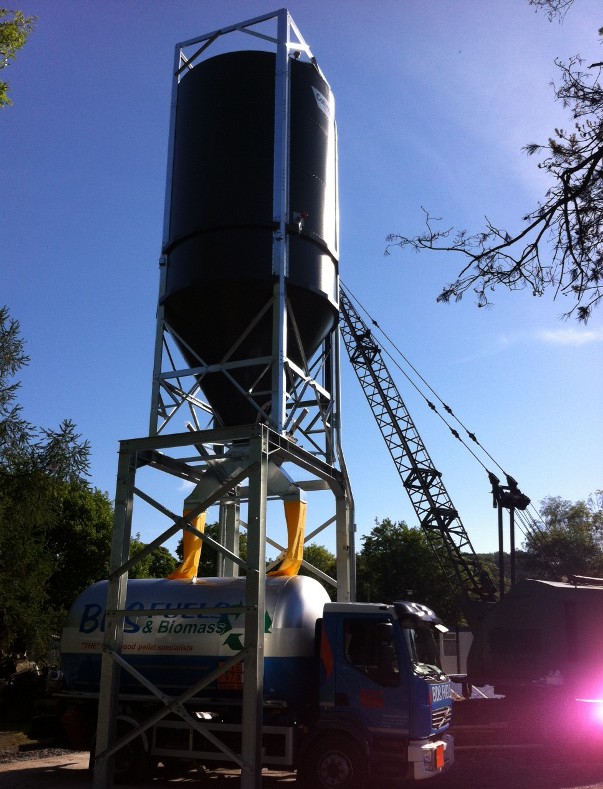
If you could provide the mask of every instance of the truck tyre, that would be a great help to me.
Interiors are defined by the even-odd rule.
[[[148,779],[155,766],[155,760],[150,758],[147,754],[144,743],[139,737],[122,748],[115,755],[113,779],[116,785],[130,785],[140,783]],[[88,769],[93,772],[95,768],[95,761],[96,739],[94,739],[90,752]],[[123,735],[128,731],[121,721],[118,725],[118,737]]]
[[[365,789],[368,777],[365,759],[358,744],[347,738],[335,735],[328,735],[316,741],[308,750],[298,771],[298,778],[304,789]]]
[[[116,752],[114,766],[114,782],[118,785],[130,785],[146,781],[151,771],[151,762],[146,750],[142,737],[138,737]],[[128,722],[118,720],[117,738],[124,736],[132,727]]]

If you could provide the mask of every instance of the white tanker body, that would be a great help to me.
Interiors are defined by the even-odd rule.
[[[133,612],[124,622],[123,653],[129,663],[163,691],[175,695],[193,685],[243,648],[244,634],[244,615],[240,613],[209,614],[187,613],[187,609],[232,607],[243,605],[245,593],[245,578],[205,578],[197,582],[157,579],[128,581],[126,608]],[[272,703],[283,702],[283,709],[294,711],[309,703],[307,688],[314,683],[316,625],[329,598],[323,587],[310,577],[268,577],[265,588],[264,681],[264,699]],[[68,690],[82,692],[98,691],[107,587],[107,581],[102,581],[86,589],[73,605],[68,615],[62,637],[62,667]],[[242,688],[242,663],[219,679],[204,693],[215,698],[238,696]],[[121,692],[141,692],[140,684],[127,672],[121,671]],[[174,614],[136,617],[136,610],[163,609],[174,609]]]

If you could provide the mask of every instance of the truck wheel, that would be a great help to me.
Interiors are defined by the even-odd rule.
[[[147,780],[156,767],[156,759],[151,757],[147,753],[144,742],[138,737],[116,752],[114,764],[114,783],[118,785],[128,785],[140,783]],[[95,768],[96,737],[91,746],[88,769],[93,772]],[[124,735],[132,728],[131,724],[119,720],[117,734],[118,738]]]
[[[346,738],[332,735],[316,742],[308,751],[298,772],[301,784],[308,789],[365,789],[367,782],[367,771],[365,761],[357,744]]]
[[[119,785],[129,785],[144,782],[149,776],[151,769],[151,763],[142,739],[138,737],[116,752],[114,766],[114,782]],[[118,725],[118,738],[129,731],[131,726],[120,721]]]

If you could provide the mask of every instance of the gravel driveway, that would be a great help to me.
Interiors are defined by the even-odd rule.
[[[530,748],[499,748],[458,748],[456,763],[449,773],[421,784],[422,789],[533,789],[603,789],[603,760],[597,761],[593,753],[585,753],[583,759],[575,752],[564,757],[562,753]],[[92,786],[92,779],[87,769],[89,754],[82,752],[60,751],[40,751],[21,755],[13,761],[0,763],[0,789],[45,789],[49,787],[80,787],[88,789]],[[181,785],[202,786],[199,777],[192,772],[185,777],[169,780],[164,776],[159,776],[140,789],[156,789]],[[262,785],[268,789],[295,789],[295,776],[291,773],[266,773]],[[235,789],[240,783],[234,770],[212,773],[207,783],[216,789]]]

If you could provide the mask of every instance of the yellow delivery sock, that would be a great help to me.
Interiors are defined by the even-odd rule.
[[[280,568],[267,574],[270,576],[292,576],[297,575],[300,568],[303,556],[305,526],[307,503],[300,500],[290,500],[284,502],[285,515],[287,524],[288,540],[288,547],[284,558],[281,563]]]
[[[183,530],[183,560],[180,566],[168,576],[168,579],[192,579],[197,575],[202,546],[202,539],[186,530]],[[203,534],[205,526],[206,513],[204,511],[190,520],[191,524],[199,531]],[[183,515],[186,517],[189,511],[185,510]]]

